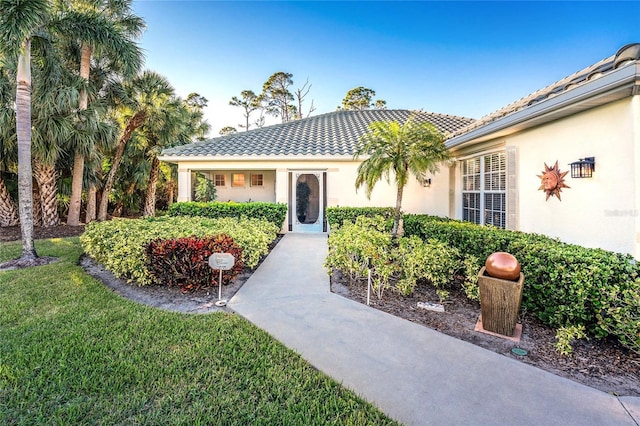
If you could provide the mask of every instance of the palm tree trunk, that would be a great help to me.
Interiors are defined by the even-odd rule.
[[[69,209],[67,221],[67,225],[72,226],[79,226],[80,222],[80,215],[82,191],[82,186],[84,174],[84,155],[77,153],[74,156],[74,162],[72,176],[72,184]]]
[[[117,203],[112,214],[115,217],[121,217],[123,212],[124,206],[124,201],[125,197],[131,197],[131,196],[134,192],[136,187],[136,183],[134,182],[129,185],[129,186],[125,192],[125,194]]]
[[[128,122],[124,132],[118,143],[112,166],[107,178],[103,191],[103,196],[101,200],[98,215],[98,221],[106,221],[109,196],[112,189],[116,173],[123,157],[124,152],[127,143],[130,139],[133,132],[145,122],[147,115],[146,111],[142,110],[137,112]]]
[[[16,226],[19,222],[18,215],[18,211],[14,202],[7,188],[4,180],[0,173],[0,227]]]
[[[96,207],[97,189],[95,184],[91,184],[87,191],[87,206],[86,210],[85,223],[88,223],[92,221],[96,220]]]
[[[174,181],[172,180],[168,180],[165,186],[165,189],[167,197],[167,202],[168,206],[170,206],[174,203],[175,195],[175,190],[176,186]]]
[[[58,206],[55,165],[44,164],[40,161],[34,160],[34,172],[40,193],[40,203],[43,227],[50,227],[58,225],[60,222],[58,210]]]
[[[74,156],[74,162],[72,180],[72,189],[70,199],[70,203],[67,224],[71,226],[79,226],[81,202],[84,165],[84,156],[81,151],[79,146]],[[90,70],[90,64],[92,53],[92,48],[90,45],[83,43],[81,47],[80,77],[88,81]],[[86,110],[88,103],[88,95],[85,89],[80,91],[79,110]]]
[[[30,60],[30,39],[27,38],[23,43],[22,53],[19,55],[17,67],[16,112],[16,126],[18,145],[18,185],[19,207],[22,241],[22,260],[33,260],[38,257],[35,249],[33,237],[33,214],[31,148],[31,83]]]
[[[32,189],[33,211],[33,222],[35,227],[42,227],[42,219],[41,198],[41,194],[37,180],[32,183]]]
[[[404,186],[398,185],[397,193],[395,210],[394,217],[394,222],[393,226],[392,233],[393,238],[396,238],[398,235],[399,226],[401,217],[401,209],[402,201]]]
[[[152,162],[152,166],[150,172],[147,188],[145,199],[145,203],[143,215],[145,217],[152,217],[155,215],[156,193],[156,189],[159,172],[159,168],[160,162],[156,156],[154,156]]]

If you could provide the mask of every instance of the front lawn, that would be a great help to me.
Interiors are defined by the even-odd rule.
[[[134,303],[115,294],[84,272],[77,264],[82,251],[77,238],[36,241],[39,255],[60,257],[60,261],[43,267],[0,272],[0,424],[385,424],[393,423],[384,414],[317,370],[265,333],[236,315],[219,313],[204,315],[193,315],[167,312]],[[0,243],[0,262],[17,257],[20,251],[20,243]]]

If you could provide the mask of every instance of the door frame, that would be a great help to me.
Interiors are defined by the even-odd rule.
[[[290,232],[313,233],[326,232],[326,170],[316,169],[312,169],[306,170],[302,169],[300,170],[289,170],[289,205],[288,218],[289,225],[288,227]],[[301,224],[298,220],[296,212],[296,186],[298,178],[302,175],[308,174],[313,175],[317,178],[319,186],[319,210],[318,217],[315,223],[311,224]]]

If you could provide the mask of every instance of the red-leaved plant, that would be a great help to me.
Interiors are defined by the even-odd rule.
[[[218,285],[219,271],[211,268],[207,262],[212,253],[231,253],[235,259],[235,263],[232,269],[223,272],[223,286],[234,280],[243,268],[242,255],[242,249],[235,243],[233,239],[225,234],[220,234],[215,236],[200,238],[195,236],[172,239],[157,239],[148,243],[145,248],[145,262],[147,270],[156,284],[170,286],[179,286],[184,293]]]

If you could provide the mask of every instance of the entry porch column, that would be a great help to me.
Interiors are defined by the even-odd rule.
[[[183,168],[178,168],[178,193],[177,202],[186,202],[191,201],[191,190],[192,186],[191,177],[191,169]]]

